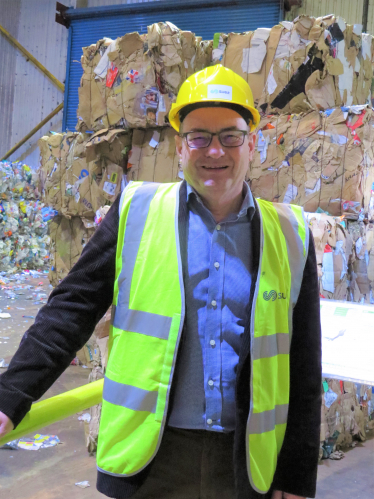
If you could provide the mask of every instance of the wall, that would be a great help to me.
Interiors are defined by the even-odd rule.
[[[367,31],[369,33],[373,35],[374,33],[374,0],[369,0],[368,20]]]
[[[302,7],[293,7],[290,12],[287,13],[286,18],[288,20],[292,20],[300,14],[305,14],[310,16],[319,17],[329,14],[334,14],[342,17],[350,24],[362,24],[362,19],[364,0],[302,0]],[[369,20],[373,19],[374,9],[371,14],[369,10]],[[370,0],[373,6],[374,8],[374,0]],[[368,29],[370,23],[368,21]]]
[[[0,116],[1,120],[0,149],[0,158],[26,135],[63,101],[63,93],[32,63],[0,33]],[[55,12],[56,0],[0,0],[1,24],[7,30],[61,82],[65,83],[68,31],[65,27],[55,22]],[[62,110],[40,130],[9,158],[11,161],[21,160],[34,167],[39,166],[39,151],[37,145],[38,139],[50,131],[62,131]],[[123,1],[115,0],[60,0],[67,7],[90,7],[129,3],[137,3],[136,0]]]
[[[16,68],[16,55],[17,49],[7,41],[5,37],[0,34],[0,46],[1,62],[0,67],[6,69],[0,71],[0,117],[1,121],[0,125],[1,129],[0,138],[0,158],[11,146],[11,125],[13,109]],[[13,37],[18,38],[18,30],[20,11],[20,0],[8,0],[6,8],[3,8],[3,1],[0,6],[1,10],[1,24]]]
[[[12,107],[11,113],[7,112],[1,125],[2,130],[7,129],[7,138],[1,142],[0,158],[63,101],[63,93],[32,63],[2,35],[0,35],[5,52],[0,52],[0,67],[7,69],[3,73],[8,77],[6,94],[11,98],[6,107]],[[0,0],[0,10],[10,14],[14,10],[13,3],[19,3],[19,11],[13,14],[7,25],[20,43],[33,55],[60,81],[64,83],[66,68],[67,42],[68,32],[64,26],[55,23],[55,0],[39,0],[31,2],[27,0]],[[60,130],[62,123],[62,112],[60,112],[10,157],[11,160],[24,159],[31,166],[37,166],[39,162],[39,153],[36,142],[44,134],[51,130]],[[64,0],[65,5],[75,6],[75,0]],[[4,106],[5,96],[1,95],[0,107]],[[6,59],[10,59],[10,64],[6,65]]]

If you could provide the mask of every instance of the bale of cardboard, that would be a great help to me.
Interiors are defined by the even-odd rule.
[[[80,217],[75,217],[67,218],[60,215],[53,218],[49,227],[49,234],[51,239],[49,280],[53,286],[56,286],[61,280],[65,278],[74,265],[78,260],[85,246],[93,234],[95,230],[93,222],[91,227],[86,227]]]
[[[155,129],[137,129],[133,130],[132,141],[132,146],[128,161],[127,170],[127,181],[173,182],[180,180],[178,167],[179,159],[176,151],[174,138],[176,134],[175,130],[170,127],[164,127]]]
[[[372,386],[333,379],[324,379],[322,392],[321,425],[320,439],[321,443],[321,457],[327,458],[338,459],[345,456],[339,451],[346,448],[355,446],[358,442],[366,440],[368,431],[374,429],[374,415],[372,397]]]
[[[374,134],[374,111],[368,106],[353,106],[349,108],[337,108],[323,112],[313,111],[296,115],[272,115],[262,118],[257,132],[255,154],[250,164],[247,177],[254,195],[270,201],[293,203],[304,207],[305,211],[312,212],[322,210],[334,216],[346,215],[356,218],[363,212],[369,212],[372,201],[372,189],[374,178],[374,148],[373,144]]]
[[[222,34],[215,35],[212,57],[212,63],[220,62],[242,76],[250,85],[254,95],[255,103],[264,113],[275,112],[288,113],[305,112],[311,109],[322,110],[336,107],[370,103],[373,68],[374,41],[370,34],[362,33],[362,24],[348,25],[343,18],[332,15],[317,18],[303,15],[292,21],[283,21],[272,28],[259,28],[253,32]]]
[[[349,296],[350,301],[369,304],[374,304],[374,297],[373,293],[374,283],[374,247],[373,243],[374,233],[374,224],[369,221],[364,221],[358,220],[356,221],[350,221],[348,225],[348,230],[353,242],[353,245],[349,268],[350,277]]]
[[[79,92],[78,123],[77,127],[79,131],[96,130],[117,126],[133,128],[163,126],[168,123],[167,115],[181,85],[185,79],[196,71],[209,65],[211,56],[211,44],[202,41],[201,37],[196,37],[192,32],[180,30],[170,22],[160,22],[149,26],[146,34],[140,35],[136,32],[127,34],[114,40],[103,39],[92,45],[84,48],[81,60],[83,71]]]
[[[55,134],[42,137],[39,141],[41,156],[40,182],[43,200],[50,206],[66,217],[80,216],[89,219],[94,217],[96,212],[101,206],[112,203],[120,191],[123,173],[126,167],[127,156],[131,143],[131,136],[124,129],[104,129],[94,134],[78,133]]]
[[[321,298],[340,300],[346,300],[349,298],[350,278],[350,274],[348,269],[353,249],[353,243],[352,238],[347,228],[347,221],[338,217],[334,217],[321,213],[306,213],[312,233],[315,245],[320,294]]]

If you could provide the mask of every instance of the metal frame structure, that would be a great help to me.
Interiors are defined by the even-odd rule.
[[[42,64],[22,45],[2,26],[0,24],[0,31],[21,53],[48,77],[57,88],[63,92],[65,92],[65,86]],[[2,161],[6,159],[14,153],[18,149],[32,136],[54,116],[63,108],[64,103],[63,102],[45,118],[35,127],[22,139],[3,156],[0,161]]]

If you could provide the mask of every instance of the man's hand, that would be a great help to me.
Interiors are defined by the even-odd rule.
[[[304,497],[298,496],[291,494],[279,491],[274,491],[271,499],[307,499]]]
[[[11,431],[13,430],[14,426],[10,418],[0,411],[0,438],[1,438]]]

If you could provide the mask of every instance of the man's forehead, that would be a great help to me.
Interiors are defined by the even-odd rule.
[[[243,117],[234,110],[223,107],[208,107],[206,108],[201,108],[194,110],[187,114],[187,115],[183,121],[183,128],[192,126],[196,127],[214,129],[220,129],[238,126],[245,129],[247,125]],[[211,120],[214,116],[214,121]]]

